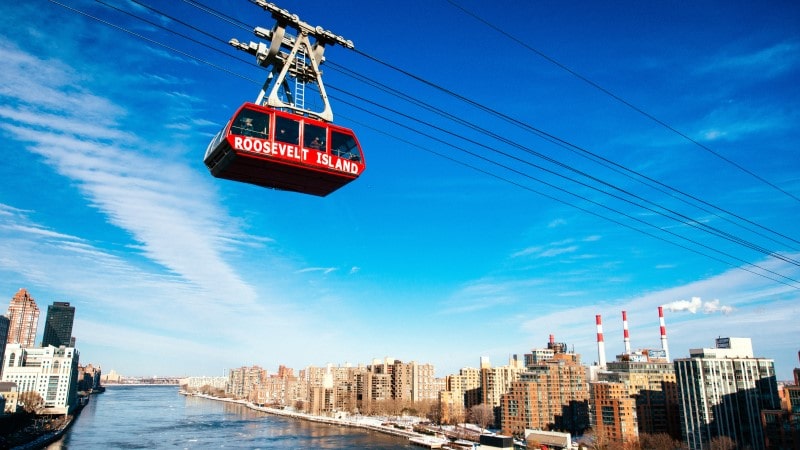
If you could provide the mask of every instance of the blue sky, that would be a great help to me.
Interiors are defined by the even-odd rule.
[[[659,347],[657,306],[665,305],[671,357],[687,356],[689,348],[710,347],[718,336],[752,337],[756,355],[775,359],[779,377],[789,379],[800,349],[800,241],[800,160],[797,156],[800,116],[800,8],[793,2],[772,2],[768,8],[747,2],[648,3],[543,2],[413,1],[404,3],[287,1],[279,5],[354,42],[357,51],[329,46],[324,74],[337,123],[355,129],[366,154],[367,170],[358,180],[324,199],[213,179],[201,161],[207,144],[242,102],[254,100],[266,75],[246,55],[224,44],[229,38],[252,41],[251,26],[273,27],[270,16],[245,0],[214,6],[234,20],[223,20],[185,2],[141,2],[209,34],[202,34],[136,3],[108,0],[109,4],[152,22],[147,24],[96,1],[68,2],[92,18],[46,0],[3,4],[0,16],[0,129],[4,158],[0,171],[0,295],[9,299],[25,286],[43,310],[54,301],[68,301],[77,307],[74,331],[83,360],[128,375],[219,375],[227,368],[256,364],[269,368],[369,362],[384,357],[434,364],[440,377],[489,357],[495,366],[546,343],[550,333],[572,346],[588,364],[597,360],[594,315],[603,314],[608,360],[623,350],[621,312],[627,309],[633,348]],[[485,130],[471,130],[349,77],[343,67],[431,104]],[[560,146],[434,88],[439,86],[568,143]],[[663,184],[658,189],[590,160],[584,150]],[[666,128],[541,56],[545,55],[673,128]],[[386,62],[432,83],[428,85],[384,66]],[[200,45],[159,27],[166,27],[215,48]]]

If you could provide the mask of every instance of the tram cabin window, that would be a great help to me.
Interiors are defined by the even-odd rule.
[[[250,110],[245,109],[237,116],[231,129],[231,133],[260,138],[264,139],[268,139],[269,135],[269,115]]]
[[[331,143],[332,153],[337,156],[354,161],[360,161],[361,159],[360,152],[353,136],[348,134],[343,133],[336,131],[332,131],[331,136]]]
[[[299,121],[279,116],[276,116],[275,131],[275,141],[297,145],[299,136]]]
[[[305,122],[304,127],[303,141],[304,139],[304,147],[320,151],[325,152],[326,148],[325,142],[326,128],[306,123]]]

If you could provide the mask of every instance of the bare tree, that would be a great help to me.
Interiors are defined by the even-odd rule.
[[[427,410],[427,418],[432,422],[437,425],[441,425],[442,421],[443,413],[443,406],[441,401],[435,401],[428,404]]]
[[[582,440],[581,439],[582,446],[591,450],[611,450],[612,448],[606,438],[602,433],[598,433],[594,430],[587,430],[584,434]]]
[[[654,434],[644,433],[640,433],[639,437],[641,448],[644,450],[674,450],[684,448],[680,441],[673,438],[668,433],[660,433]]]
[[[38,392],[32,391],[28,391],[21,393],[18,397],[18,401],[22,406],[25,412],[29,413],[40,414],[44,409],[45,404],[44,400]]]
[[[474,406],[470,408],[469,413],[470,421],[476,424],[480,427],[482,432],[486,428],[489,423],[494,423],[494,413],[493,409],[491,405],[484,404],[480,404]]]
[[[377,400],[372,404],[372,410],[374,414],[379,415],[388,415],[387,400],[383,399]]]
[[[735,450],[737,447],[736,442],[731,438],[727,436],[718,436],[711,439],[710,444],[710,450]]]
[[[535,450],[540,450],[541,446],[540,442],[536,439],[532,437],[526,440],[526,449]]]

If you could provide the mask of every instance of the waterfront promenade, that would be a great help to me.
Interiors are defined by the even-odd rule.
[[[396,423],[389,423],[379,418],[357,415],[356,416],[350,415],[339,417],[332,417],[320,416],[299,412],[275,408],[260,406],[244,400],[233,399],[216,397],[204,394],[194,393],[188,393],[181,391],[181,395],[193,396],[213,400],[226,402],[240,404],[250,409],[275,415],[297,419],[332,425],[361,428],[381,433],[408,439],[418,439],[423,440],[430,439],[431,436],[413,431],[412,426],[406,426]],[[448,442],[444,438],[441,443]]]

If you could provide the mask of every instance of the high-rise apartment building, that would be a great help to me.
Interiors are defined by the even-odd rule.
[[[735,441],[738,448],[765,449],[765,441],[761,421],[761,410],[779,408],[779,400],[773,360],[754,357],[750,338],[717,338],[715,348],[691,349],[689,358],[678,359],[674,361],[680,400],[680,417],[684,440],[691,450],[703,450],[711,448],[711,441],[718,437],[728,437]]]
[[[445,377],[445,386],[439,397],[441,407],[442,419],[443,423],[462,422],[465,420],[467,411],[472,407],[481,403],[481,370],[476,368],[461,368],[458,374],[449,375]]]
[[[429,364],[421,364],[414,362],[405,363],[395,360],[393,364],[392,372],[392,398],[399,401],[412,403],[427,400],[434,400],[438,398],[438,391],[434,390],[436,388],[433,365]]]
[[[535,357],[525,358],[531,362],[524,371],[520,372],[518,380],[511,383],[508,392],[501,396],[501,428],[504,434],[524,435],[525,429],[553,430],[566,430],[573,434],[580,434],[589,426],[588,405],[589,394],[586,379],[586,368],[580,362],[580,355],[566,351],[566,345],[554,343],[552,339],[548,349],[554,350],[551,358],[548,352],[537,352],[531,353],[545,356],[534,363]]]
[[[681,439],[681,429],[679,419],[679,405],[677,387],[674,365],[660,358],[651,359],[647,354],[626,354],[618,356],[616,361],[607,363],[606,371],[597,372],[598,381],[603,381],[624,383],[628,389],[629,395],[636,399],[638,428],[640,433],[657,434],[666,433],[675,439]]]
[[[378,359],[374,359],[371,365],[367,366],[372,375],[372,379],[369,388],[369,394],[373,402],[379,402],[393,399],[393,381],[394,359],[386,357],[383,361]]]
[[[638,432],[636,408],[636,400],[629,395],[628,387],[624,383],[592,382],[590,386],[590,423],[594,431],[599,448],[635,448],[638,442]]]
[[[42,348],[50,345],[57,347],[61,346],[74,347],[71,337],[75,313],[75,307],[66,302],[56,302],[48,306],[44,332],[42,342]]]
[[[20,344],[23,348],[30,347],[34,347],[40,311],[35,301],[29,294],[25,288],[18,291],[12,299],[9,306],[7,315],[10,321],[7,344]]]
[[[502,395],[508,391],[512,383],[519,380],[520,375],[525,369],[524,364],[514,356],[509,359],[509,363],[505,366],[493,367],[492,368],[488,358],[481,357],[480,361],[481,383],[481,403],[497,409],[500,405]]]
[[[267,377],[267,371],[259,366],[255,365],[250,367],[245,366],[235,369],[231,369],[228,376],[229,380],[226,392],[233,395],[238,398],[249,399],[251,394],[255,392],[258,387],[263,385]]]

